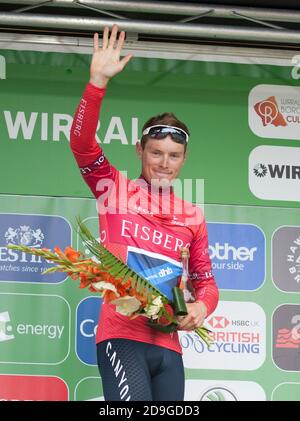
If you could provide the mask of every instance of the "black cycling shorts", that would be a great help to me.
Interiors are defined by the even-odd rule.
[[[133,340],[119,339],[110,339],[97,344],[97,355],[98,365],[102,381],[104,396],[105,400],[112,401],[184,401],[184,368],[181,354],[171,350],[158,346]]]

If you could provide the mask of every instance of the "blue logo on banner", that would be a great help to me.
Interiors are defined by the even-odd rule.
[[[56,216],[15,214],[0,214],[0,281],[36,282],[51,283],[57,283],[66,279],[66,274],[61,272],[56,272],[45,276],[41,273],[54,265],[48,262],[40,257],[10,249],[6,246],[10,244],[17,245],[24,245],[29,247],[53,249],[56,245],[62,249],[71,244],[71,228],[68,222],[64,218]]]
[[[79,359],[86,364],[95,365],[97,364],[96,349],[96,343],[95,339],[99,316],[102,304],[102,299],[98,297],[88,297],[81,301],[77,309],[76,337],[76,352]]]
[[[213,271],[217,284],[220,289],[238,290],[254,290],[260,287],[265,279],[265,237],[263,231],[256,226],[248,224],[212,223],[208,223],[209,248]]]
[[[157,254],[157,257],[146,255],[148,254],[137,253],[129,249],[128,250],[127,265],[157,288],[171,300],[173,301],[172,288],[177,285],[178,281],[178,276],[182,275],[182,268],[180,264],[176,265],[174,263],[164,260],[162,255]]]

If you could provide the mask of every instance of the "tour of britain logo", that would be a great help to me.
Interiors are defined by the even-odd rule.
[[[42,275],[42,272],[53,266],[53,263],[48,262],[40,257],[8,248],[9,245],[22,245],[30,247],[41,248],[43,247],[52,249],[56,246],[63,248],[71,244],[71,228],[69,223],[65,218],[58,216],[14,214],[0,214],[0,281],[57,283],[63,281],[66,277],[65,273],[59,272],[51,273],[46,276]]]
[[[250,129],[258,136],[266,138],[285,139],[299,139],[300,115],[300,88],[295,86],[267,85],[256,85],[250,92],[248,100],[248,116]]]
[[[281,369],[289,371],[300,371],[300,305],[285,304],[278,307],[273,314],[273,362]]]
[[[300,292],[300,226],[282,226],[275,231],[272,238],[272,279],[274,283],[280,290],[288,292]]]

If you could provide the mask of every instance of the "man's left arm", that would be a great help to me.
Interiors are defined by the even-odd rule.
[[[179,327],[180,330],[193,330],[201,326],[206,318],[214,311],[218,303],[219,297],[219,291],[212,273],[211,262],[208,249],[208,237],[206,223],[203,217],[202,221],[196,234],[194,239],[191,244],[190,248],[189,271],[189,278],[194,289],[196,302],[192,303],[187,303],[188,315],[181,319]]]

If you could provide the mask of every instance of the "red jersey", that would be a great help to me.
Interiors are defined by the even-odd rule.
[[[123,260],[130,267],[162,291],[168,298],[172,299],[172,288],[178,284],[182,270],[180,250],[183,246],[190,249],[189,270],[195,293],[196,299],[204,302],[210,315],[218,303],[218,290],[211,271],[211,264],[208,252],[208,240],[205,220],[200,209],[194,205],[176,196],[172,189],[156,189],[151,186],[141,177],[136,180],[130,180],[109,163],[95,139],[101,103],[106,90],[88,83],[76,111],[71,129],[70,142],[74,156],[80,168],[83,177],[95,196],[99,213],[100,241],[115,255]],[[132,320],[115,311],[115,305],[103,303],[96,336],[96,343],[112,338],[124,338],[153,344],[181,352],[177,332],[170,334],[160,332],[147,326],[147,318],[140,316]]]

